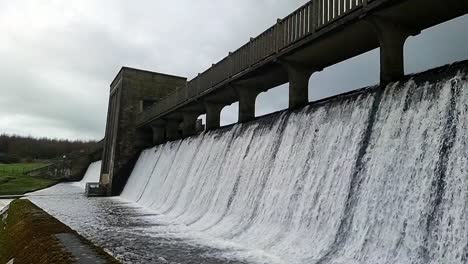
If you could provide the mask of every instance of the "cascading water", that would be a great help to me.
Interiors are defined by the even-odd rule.
[[[86,187],[86,183],[91,182],[99,182],[100,178],[101,166],[101,161],[97,161],[90,164],[81,181],[74,183],[74,185],[78,186],[84,189]]]
[[[302,111],[271,116],[249,124],[241,124],[187,139],[158,146],[143,152],[121,196],[160,213],[172,222],[182,224],[188,232],[252,250],[231,253],[248,260],[256,252],[270,259],[266,262],[293,263],[466,263],[468,251],[468,155],[467,136],[468,86],[466,73],[460,73],[444,81],[428,83],[411,80],[404,84],[394,84],[383,90],[374,89],[323,104],[306,107]]]
[[[440,263],[457,264],[468,263],[468,88],[468,61],[413,76],[411,80],[390,85],[384,89],[375,87],[310,105],[299,111],[274,114],[246,124],[239,124],[178,141],[168,143],[143,151],[120,198],[86,199],[81,189],[64,184],[27,196],[40,206],[97,244],[107,249],[125,263],[290,263],[323,264],[386,263],[413,264]],[[97,180],[99,162],[91,165],[82,183]]]

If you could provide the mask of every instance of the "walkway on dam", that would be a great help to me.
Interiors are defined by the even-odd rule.
[[[190,81],[176,89],[173,93],[152,105],[139,115],[136,121],[138,128],[151,127],[155,144],[180,138],[178,131],[182,126],[183,137],[193,135],[196,131],[196,120],[201,114],[206,114],[206,130],[214,129],[220,127],[220,114],[223,107],[239,101],[239,123],[254,119],[255,99],[259,93],[289,82],[289,108],[293,109],[308,104],[308,82],[311,75],[327,67],[380,47],[381,59],[381,82],[385,83],[400,79],[404,74],[403,46],[408,36],[417,35],[423,30],[468,13],[468,1],[448,0],[312,0],[283,19],[278,19],[277,23],[217,63]]]

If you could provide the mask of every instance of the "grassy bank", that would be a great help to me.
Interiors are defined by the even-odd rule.
[[[57,181],[38,178],[34,178],[23,174],[25,172],[47,165],[43,163],[21,163],[19,164],[0,164],[0,195],[20,195],[29,192],[45,188],[52,185]]]

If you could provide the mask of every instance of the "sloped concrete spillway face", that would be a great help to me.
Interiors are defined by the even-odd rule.
[[[196,236],[205,237],[204,242],[212,246],[237,245],[253,250],[241,250],[229,254],[246,260],[276,263],[468,263],[468,181],[467,177],[468,133],[468,85],[466,68],[442,81],[427,83],[414,80],[389,86],[384,90],[374,89],[360,94],[314,106],[305,107],[302,111],[272,116],[250,124],[241,124],[187,139],[157,146],[142,153],[121,196],[156,211],[176,223],[181,223]]]
[[[102,162],[101,161],[97,161],[90,164],[86,172],[81,181],[72,184],[79,187],[85,190],[86,184],[91,182],[94,183],[98,183],[100,179],[101,166]]]

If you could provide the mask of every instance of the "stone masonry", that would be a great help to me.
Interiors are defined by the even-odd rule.
[[[137,129],[135,122],[137,115],[143,111],[143,109],[160,100],[176,89],[176,88],[186,84],[186,78],[158,73],[123,67],[111,84],[110,89],[110,95],[106,128],[101,175],[101,184],[106,191],[106,195],[117,195],[121,192],[138,157],[141,151],[146,148],[152,146],[153,141],[151,129],[145,128]]]

